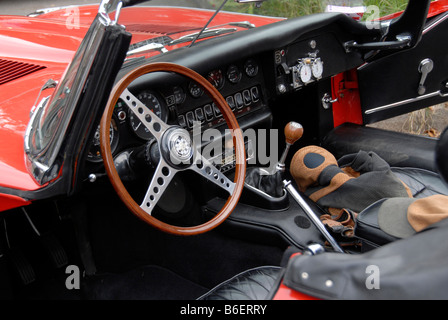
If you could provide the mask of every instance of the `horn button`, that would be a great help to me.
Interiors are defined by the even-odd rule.
[[[166,131],[162,139],[163,140],[162,145],[161,152],[163,157],[166,162],[175,168],[181,169],[189,167],[192,163],[194,147],[193,142],[190,137],[189,133],[185,129],[179,128],[174,128]]]

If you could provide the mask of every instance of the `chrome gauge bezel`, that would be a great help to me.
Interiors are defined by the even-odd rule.
[[[211,70],[207,75],[207,79],[217,90],[221,90],[224,86],[225,82],[225,78],[221,69]]]
[[[306,84],[312,81],[312,69],[309,63],[302,63],[300,64],[298,69],[300,81],[305,84]]]
[[[244,70],[247,76],[251,78],[257,76],[259,68],[258,64],[255,60],[251,59],[250,59],[246,61],[244,65]]]
[[[193,98],[197,98],[201,97],[204,93],[204,89],[195,82],[191,81],[188,86],[188,90],[190,94]]]
[[[312,63],[311,67],[313,76],[314,78],[318,79],[322,78],[323,70],[323,63],[321,59],[322,58],[315,58]]]
[[[87,155],[87,160],[94,163],[102,161],[101,149],[100,144],[100,124],[95,131],[92,142]],[[115,113],[112,118],[109,131],[110,143],[112,154],[116,150],[119,140],[119,135],[118,122],[116,118]]]
[[[227,70],[227,78],[231,84],[238,84],[242,77],[242,73],[240,69],[235,65],[230,65]]]

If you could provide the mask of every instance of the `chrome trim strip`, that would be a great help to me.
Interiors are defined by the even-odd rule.
[[[286,198],[287,193],[284,188],[282,191],[282,195],[279,197],[274,197],[263,191],[245,182],[244,185],[244,187],[249,189],[256,193],[258,193],[271,200],[273,200],[277,201],[281,199],[282,201],[285,197]]]
[[[162,53],[165,53],[169,51],[161,44],[152,42],[137,48],[130,50],[127,52],[127,56],[128,56],[144,52],[149,51],[158,51]]]
[[[418,97],[412,98],[397,102],[367,110],[364,112],[366,115],[374,113],[388,109],[400,106],[405,104],[419,101],[438,96],[443,97],[448,97],[448,93],[442,93],[439,89],[439,91],[434,92],[424,95]]]
[[[422,33],[425,34],[448,18],[448,12],[446,12],[444,13],[434,21],[423,29]]]

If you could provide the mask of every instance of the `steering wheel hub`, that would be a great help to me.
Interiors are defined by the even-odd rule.
[[[176,129],[170,134],[169,139],[169,144],[170,154],[172,157],[172,162],[177,160],[181,162],[189,161],[192,157],[193,153],[193,149],[192,142],[188,134],[189,133],[182,129]]]
[[[161,151],[163,157],[166,163],[167,163],[174,168],[181,169],[189,167],[192,163],[195,148],[192,140],[189,134],[185,129],[177,127],[172,127],[166,131],[162,138]]]

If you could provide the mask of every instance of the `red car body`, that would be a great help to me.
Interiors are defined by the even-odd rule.
[[[23,145],[24,134],[29,120],[29,114],[37,99],[40,89],[47,79],[59,80],[66,69],[98,10],[97,5],[88,5],[80,7],[64,9],[40,15],[34,18],[23,16],[0,16],[1,43],[0,56],[2,60],[2,85],[0,89],[2,100],[0,104],[2,123],[0,130],[0,149],[9,151],[2,154],[0,161],[0,186],[23,190],[35,190],[43,187],[35,182],[27,170]],[[133,36],[131,44],[165,34],[175,34],[175,39],[201,29],[206,21],[211,17],[214,11],[188,8],[154,7],[139,8],[132,7],[123,9],[119,20]],[[248,20],[258,26],[275,22],[283,19],[228,13],[220,13],[209,27],[229,22]],[[0,209],[5,210],[30,203],[28,201],[15,196],[0,194]],[[79,19],[79,23],[71,29],[66,27],[70,14],[75,14]],[[173,50],[189,44],[184,43],[167,47],[168,50]],[[145,22],[148,16],[152,16],[150,26]],[[146,56],[157,55],[157,52],[151,52]],[[19,71],[11,72],[15,67]]]

